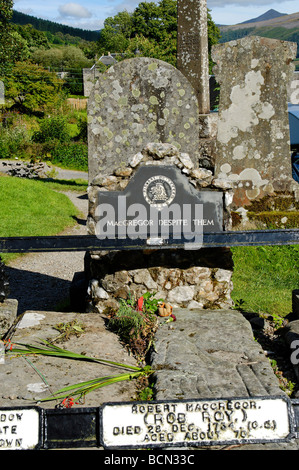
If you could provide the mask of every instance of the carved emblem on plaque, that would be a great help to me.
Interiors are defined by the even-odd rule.
[[[169,206],[174,199],[176,194],[176,189],[175,185],[171,179],[165,176],[161,175],[157,175],[148,179],[145,183],[143,187],[143,195],[148,204],[158,209],[162,209],[164,207]]]

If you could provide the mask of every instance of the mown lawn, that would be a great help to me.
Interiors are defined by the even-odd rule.
[[[274,315],[284,316],[292,311],[292,289],[299,289],[299,246],[243,247],[233,248],[234,268],[233,281],[234,287],[232,297],[236,304],[241,305],[244,310],[259,313],[266,313]]]
[[[21,236],[46,236],[58,234],[66,228],[75,225],[75,218],[78,214],[78,210],[74,206],[66,195],[53,190],[41,181],[30,180],[13,177],[0,176],[0,237]],[[3,254],[2,256],[5,262],[12,258],[12,255]]]

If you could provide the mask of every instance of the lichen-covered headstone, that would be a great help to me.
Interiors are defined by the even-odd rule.
[[[295,72],[289,85],[288,94],[289,92],[288,101],[292,104],[299,105],[299,72],[297,72],[299,71]]]
[[[221,92],[220,97],[217,139],[217,153],[215,169],[215,174],[217,178],[231,181],[234,185],[234,207],[242,207],[258,197],[278,191],[290,191],[293,182],[291,166],[289,125],[287,103],[287,89],[294,72],[292,61],[296,56],[297,45],[293,43],[258,37],[247,37],[240,40],[219,45],[213,48],[213,59],[216,63],[215,72],[216,79],[220,84]]]
[[[210,111],[209,72],[208,28],[208,13],[206,0],[178,0],[178,34],[177,67],[188,79],[195,90],[198,100],[200,114],[208,114]]]
[[[127,166],[129,158],[139,152],[150,142],[170,143],[190,155],[195,165],[198,165],[199,149],[199,139],[198,104],[196,95],[193,88],[183,74],[173,66],[160,60],[147,58],[136,58],[126,60],[117,64],[100,76],[91,93],[88,105],[89,171],[89,179],[90,183],[98,174],[112,174],[116,168]]]

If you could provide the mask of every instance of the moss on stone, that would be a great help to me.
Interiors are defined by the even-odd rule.
[[[270,229],[273,228],[281,228],[286,229],[297,228],[299,225],[299,212],[295,211],[266,211],[262,212],[248,212],[247,215],[250,220],[256,222],[260,222]]]

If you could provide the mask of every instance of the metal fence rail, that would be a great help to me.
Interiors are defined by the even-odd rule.
[[[134,239],[128,238],[120,239],[99,239],[95,236],[87,235],[63,236],[13,237],[0,237],[0,253],[56,252],[71,251],[125,250],[140,249],[192,248],[194,242],[191,235],[185,234],[185,238],[177,239],[170,237],[166,239],[150,239],[138,238]],[[243,246],[289,245],[299,244],[299,229],[282,230],[235,231],[219,232],[212,232],[204,233],[200,245],[195,247],[209,248]]]

